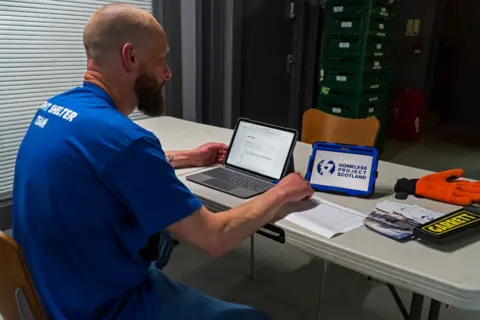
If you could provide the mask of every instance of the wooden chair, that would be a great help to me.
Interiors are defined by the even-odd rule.
[[[46,316],[35,288],[21,251],[19,246],[11,237],[0,231],[0,314],[4,320],[45,320]]]
[[[303,114],[302,133],[302,142],[310,144],[317,142],[327,142],[371,147],[375,146],[377,135],[380,128],[380,124],[379,120],[373,117],[364,119],[351,119],[340,117],[326,113],[317,109],[309,109]]]

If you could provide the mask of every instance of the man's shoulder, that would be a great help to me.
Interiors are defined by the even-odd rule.
[[[58,157],[60,159],[70,158],[90,162],[96,169],[101,170],[109,161],[112,157],[126,148],[136,141],[145,139],[160,147],[160,143],[154,134],[140,126],[128,117],[119,112],[111,102],[82,87],[79,87],[60,94],[49,99],[39,108],[36,117],[40,116],[49,119],[43,127],[36,126],[35,122],[30,126],[31,130],[24,140],[24,149],[37,149],[31,142],[38,143],[41,139],[45,148],[50,148],[52,152],[47,156],[51,159]]]
[[[53,116],[59,110],[63,110],[63,112],[70,110],[75,113],[75,124],[73,127],[73,133],[86,138],[100,139],[105,141],[114,140],[127,145],[136,140],[142,138],[157,138],[149,131],[140,126],[127,116],[121,113],[112,105],[106,100],[94,94],[89,90],[83,87],[78,87],[53,97],[47,101],[48,112],[53,111]]]

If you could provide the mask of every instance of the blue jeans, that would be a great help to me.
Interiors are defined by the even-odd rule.
[[[155,288],[158,288],[162,303],[162,310],[160,320],[265,320],[272,320],[269,316],[264,313],[247,306],[222,301],[205,295],[198,291],[179,283],[174,282],[167,278],[160,270],[167,264],[173,249],[173,240],[168,233],[164,232],[161,236],[159,246],[159,254],[154,266],[151,267],[149,271],[151,279],[156,283]]]

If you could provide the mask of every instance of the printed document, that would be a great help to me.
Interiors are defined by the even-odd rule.
[[[303,203],[298,208],[298,204],[295,205],[295,211],[286,217],[285,220],[289,221],[299,226],[309,230],[324,237],[331,238],[335,236],[355,229],[363,225],[363,221],[366,216],[356,211],[319,198],[312,198],[312,199]]]

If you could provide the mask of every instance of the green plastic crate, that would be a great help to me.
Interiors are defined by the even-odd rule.
[[[360,119],[371,117],[377,117],[377,114],[384,114],[385,107],[385,103],[372,103],[361,108],[355,108],[347,105],[337,104],[323,104],[319,106],[319,109],[330,114],[336,115],[345,118]]]
[[[390,18],[394,17],[394,12],[393,7],[383,4],[374,4],[370,5],[370,4],[367,0],[366,2],[344,3],[331,4],[329,1],[325,9],[325,14],[330,17],[334,17],[336,18],[344,16],[355,17],[366,17],[370,15],[378,15],[383,17]]]
[[[345,72],[337,70],[332,70],[324,69],[323,72],[323,79],[322,86],[326,87],[342,89],[361,90],[365,90],[384,89],[388,87],[388,83],[386,81],[384,72],[369,71],[361,72]]]
[[[326,5],[334,6],[332,5],[352,4],[359,4],[357,3],[367,4],[372,3],[372,6],[393,6],[399,0],[328,0]]]
[[[365,91],[353,90],[349,90],[334,88],[322,87],[319,100],[319,105],[345,105],[354,108],[363,108],[372,104],[382,103],[386,102],[387,98],[387,92],[380,90],[369,90]]]
[[[354,73],[366,71],[379,71],[386,70],[390,67],[391,63],[388,57],[382,56],[383,57],[370,56],[364,57],[360,56],[340,57],[332,57],[324,56],[322,63],[323,69],[328,70],[333,70],[351,73]]]
[[[388,42],[386,38],[373,35],[361,36],[356,35],[348,37],[346,36],[333,36],[327,35],[325,39],[323,48],[324,55],[328,54],[328,55],[336,57],[361,56],[366,56],[385,57],[389,55],[390,44]]]
[[[390,6],[395,4],[395,3],[400,1],[398,0],[374,0],[373,3],[376,4],[386,5],[390,5]]]
[[[347,17],[345,16],[337,19],[327,15],[325,26],[325,31],[327,34],[346,35],[357,35],[366,34],[375,35],[381,37],[388,37],[393,35],[393,20],[381,16],[359,17]]]

